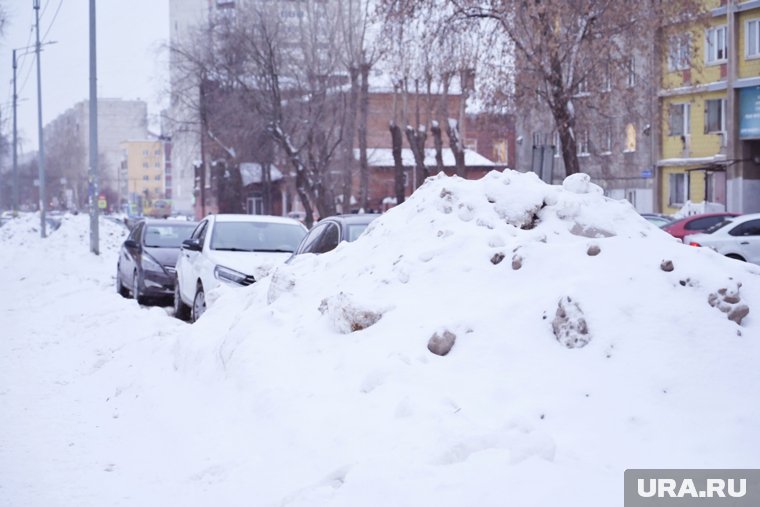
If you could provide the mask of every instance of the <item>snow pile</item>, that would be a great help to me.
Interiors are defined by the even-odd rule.
[[[256,407],[249,425],[266,444],[252,443],[248,454],[277,453],[283,464],[255,470],[264,479],[272,502],[290,505],[376,505],[380,498],[383,505],[503,505],[508,498],[518,505],[553,505],[560,491],[569,504],[609,505],[622,502],[621,477],[625,468],[757,466],[760,447],[754,433],[760,410],[748,401],[760,395],[757,360],[760,352],[760,269],[684,245],[642,219],[627,202],[607,199],[585,174],[568,178],[562,187],[546,185],[533,175],[504,171],[473,182],[442,176],[432,178],[406,202],[374,222],[364,237],[325,255],[302,257],[255,286],[222,296],[183,341],[181,369],[208,385],[233,378],[242,399]],[[709,303],[712,294],[738,286],[750,312],[739,325]],[[591,476],[594,486],[580,482]]]
[[[627,202],[607,199],[585,175],[572,176],[561,186],[548,186],[533,175],[506,171],[472,182],[440,175],[429,179],[409,200],[376,220],[361,239],[322,256],[304,255],[248,288],[223,288],[199,322],[190,326],[118,297],[111,286],[116,251],[64,267],[43,241],[39,255],[16,237],[13,249],[50,280],[36,300],[31,289],[4,301],[4,319],[11,322],[9,337],[0,347],[0,478],[0,498],[21,505],[264,505],[311,506],[435,505],[448,506],[555,505],[622,506],[623,470],[630,468],[759,468],[760,384],[760,269],[679,242],[641,218]],[[12,291],[22,290],[28,265],[13,276],[3,273],[1,282]],[[40,256],[49,256],[51,266],[83,281],[73,287],[52,274]],[[60,229],[72,244],[80,241],[71,222]],[[34,319],[53,300],[47,319]]]

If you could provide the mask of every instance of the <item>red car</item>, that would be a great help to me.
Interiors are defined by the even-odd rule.
[[[686,235],[700,233],[716,224],[721,222],[727,217],[734,217],[740,214],[723,212],[724,213],[713,213],[693,215],[682,219],[677,220],[661,228],[677,238],[683,240]]]

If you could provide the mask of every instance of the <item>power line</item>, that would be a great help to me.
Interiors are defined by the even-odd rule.
[[[63,3],[63,0],[59,0],[59,2],[52,19],[49,25],[42,38],[43,42],[46,39],[48,34],[53,26],[60,11],[61,7]],[[48,3],[49,5],[49,0]]]

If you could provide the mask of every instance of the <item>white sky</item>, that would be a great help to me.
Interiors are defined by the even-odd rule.
[[[98,93],[100,97],[147,100],[151,124],[157,125],[156,118],[160,111],[169,101],[164,97],[168,73],[166,52],[161,49],[169,35],[168,0],[101,0],[97,5],[97,37]],[[43,42],[56,40],[56,44],[45,46],[42,56],[42,71],[43,123],[46,124],[79,101],[86,100],[89,95],[89,0],[41,0],[40,36]],[[4,133],[12,134],[12,49],[34,44],[34,17],[33,0],[0,0],[8,15],[5,33],[0,39],[0,102]],[[37,148],[37,116],[36,71],[34,54],[19,59],[17,82],[19,100],[18,109],[19,153]]]

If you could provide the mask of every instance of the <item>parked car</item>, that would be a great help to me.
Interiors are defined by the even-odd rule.
[[[654,225],[661,228],[669,224],[674,221],[672,217],[666,215],[655,213],[641,213],[641,216]]]
[[[708,247],[725,256],[739,260],[760,264],[760,213],[754,213],[727,219],[722,223],[717,225],[708,233],[689,235],[684,238],[684,243],[699,247]]]
[[[151,298],[172,296],[174,292],[175,268],[182,241],[189,238],[197,223],[154,219],[143,219],[136,222],[127,239],[122,243],[117,264],[116,287],[118,293],[125,297],[131,296],[141,304],[144,304]]]
[[[352,242],[358,238],[373,220],[380,216],[379,214],[345,214],[326,218],[315,224],[299,245],[288,262],[295,256],[306,253],[318,254],[327,252],[336,248],[341,241]]]
[[[718,223],[722,222],[727,217],[734,217],[739,215],[735,213],[722,213],[713,213],[693,215],[675,221],[661,228],[677,238],[683,240],[686,235],[699,233],[705,231]]]
[[[196,227],[189,239],[185,240],[177,263],[174,296],[175,317],[196,322],[206,308],[206,293],[223,283],[238,287],[250,285],[269,271],[274,264],[285,261],[296,249],[307,232],[306,227],[298,221],[283,217],[252,215],[219,214],[206,217]]]

